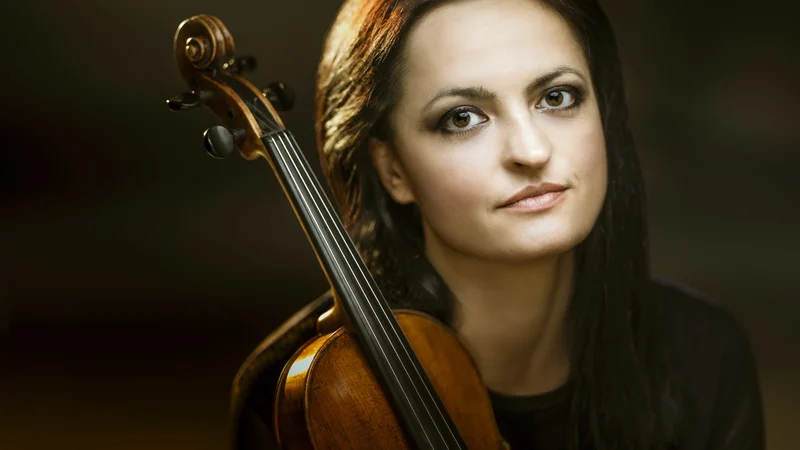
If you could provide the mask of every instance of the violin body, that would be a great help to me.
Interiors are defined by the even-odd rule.
[[[274,428],[282,448],[293,449],[405,449],[413,448],[406,439],[399,423],[378,381],[363,356],[356,340],[345,326],[335,331],[313,339],[295,353],[285,367],[278,384],[275,403]],[[505,446],[496,424],[489,396],[471,357],[452,330],[429,316],[413,310],[395,310],[394,314],[416,355],[469,449],[501,449]]]

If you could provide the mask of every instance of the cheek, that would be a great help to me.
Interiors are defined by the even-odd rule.
[[[596,189],[601,197],[605,196],[607,180],[607,150],[603,131],[598,127],[588,140],[592,144],[588,150],[584,163],[584,169],[588,173],[592,183],[592,188]]]
[[[488,168],[492,167],[491,152],[485,151],[491,137],[481,136],[457,142],[443,142],[441,138],[430,138],[417,135],[413,142],[403,142],[403,161],[416,202],[426,222],[440,235],[460,235],[464,233],[470,235],[478,230],[488,218],[488,212],[490,200],[491,172]]]
[[[457,220],[469,210],[474,210],[475,206],[481,203],[482,182],[480,173],[477,169],[481,164],[453,152],[443,151],[438,147],[439,154],[427,153],[427,157],[415,155],[415,161],[410,172],[412,187],[417,202],[424,216],[431,222],[451,221]]]
[[[575,149],[569,156],[570,162],[577,187],[581,192],[583,199],[581,207],[586,209],[586,213],[595,218],[601,208],[606,195],[607,183],[607,155],[604,134],[598,119],[598,122],[578,133],[574,133],[570,138],[571,142],[567,148]]]

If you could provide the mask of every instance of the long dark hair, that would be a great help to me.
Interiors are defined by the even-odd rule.
[[[675,439],[678,405],[670,377],[670,364],[657,325],[657,306],[638,293],[649,276],[643,181],[629,124],[620,63],[613,29],[601,6],[594,0],[538,0],[565,19],[587,58],[598,102],[606,143],[608,166],[607,195],[598,220],[587,238],[576,249],[576,284],[568,315],[572,384],[570,448],[623,449],[667,449]],[[450,319],[450,291],[425,256],[420,216],[416,205],[400,205],[393,201],[381,184],[371,164],[367,148],[368,138],[392,139],[387,117],[400,91],[403,41],[421,16],[444,1],[431,0],[346,0],[328,33],[318,71],[316,109],[317,142],[323,168],[342,218],[387,299],[396,307],[412,307],[429,313],[448,323]]]

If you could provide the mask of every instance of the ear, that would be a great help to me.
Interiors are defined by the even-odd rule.
[[[411,203],[415,201],[410,182],[402,165],[395,151],[388,142],[373,137],[369,138],[368,147],[372,164],[382,184],[389,194],[397,203],[404,204]]]

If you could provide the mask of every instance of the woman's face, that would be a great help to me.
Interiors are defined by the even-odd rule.
[[[383,183],[394,199],[401,203],[418,203],[422,216],[427,251],[448,252],[483,259],[520,262],[571,249],[589,234],[604,201],[607,179],[604,135],[586,60],[567,23],[561,17],[532,0],[469,0],[444,4],[429,13],[415,25],[406,44],[400,96],[389,119],[394,133],[391,143],[371,141],[373,160]],[[560,191],[532,197],[509,206],[507,201],[526,188],[546,183],[563,186]]]

